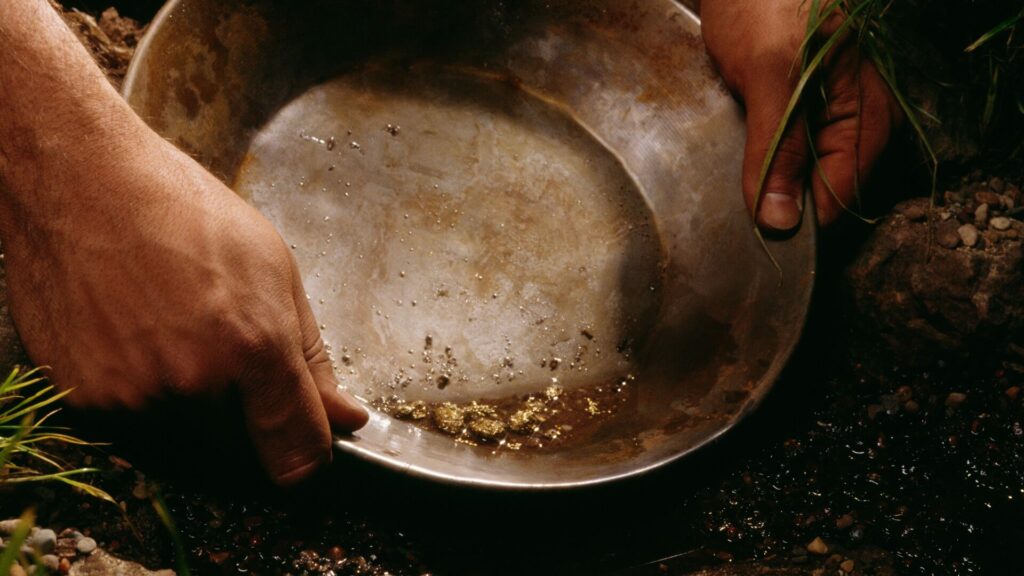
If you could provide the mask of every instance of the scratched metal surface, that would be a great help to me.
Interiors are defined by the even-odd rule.
[[[596,339],[610,350],[626,338],[630,355],[593,360],[594,372],[578,378],[580,385],[626,371],[636,376],[637,400],[587,442],[549,453],[515,453],[468,447],[374,411],[370,424],[353,437],[338,439],[339,448],[397,470],[434,479],[494,488],[537,489],[579,486],[637,474],[683,456],[719,436],[757,406],[780,371],[800,335],[814,277],[815,231],[810,211],[796,236],[768,244],[782,268],[782,280],[753,234],[739,190],[743,132],[739,108],[721,85],[703,50],[697,17],[671,0],[586,0],[518,3],[513,7],[485,3],[320,1],[310,2],[175,0],[165,6],[139,50],[123,89],[130,103],[157,131],[184,147],[267,214],[292,244],[328,341],[363,353],[338,373],[362,397],[372,397],[412,344],[436,332],[466,348],[472,377],[489,367],[508,332],[519,364],[529,367],[514,384],[488,390],[474,378],[442,393],[428,387],[402,392],[432,400],[527,392],[545,382],[534,361],[552,348],[551,335],[515,318],[523,303],[538,305],[555,332],[568,334],[583,322],[597,327]],[[430,228],[437,215],[424,200],[436,184],[471,222],[440,234]],[[447,277],[463,299],[412,306],[401,294],[429,295]],[[474,289],[467,277],[498,277],[497,289]],[[379,125],[401,117],[402,133],[390,135]],[[431,253],[413,260],[401,256],[411,247]],[[497,214],[518,233],[513,234],[492,225]],[[416,275],[400,275],[404,266],[418,266]],[[541,182],[549,192],[533,195]]]

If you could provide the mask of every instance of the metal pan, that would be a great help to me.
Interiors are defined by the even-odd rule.
[[[815,229],[810,209],[794,237],[769,243],[781,276],[754,235],[739,189],[744,134],[740,110],[723,87],[705,55],[696,16],[671,0],[553,0],[523,2],[171,0],[158,16],[136,54],[124,87],[126,98],[150,125],[193,155],[272,219],[294,251],[343,384],[367,401],[390,394],[428,402],[461,402],[538,393],[556,379],[568,391],[629,379],[630,398],[623,408],[576,440],[550,450],[514,451],[492,446],[469,446],[374,410],[368,427],[336,442],[340,449],[406,473],[447,482],[497,488],[542,489],[582,486],[634,475],[682,457],[722,434],[757,406],[781,370],[802,331],[814,277]],[[436,386],[433,363],[442,348],[458,359],[458,376]],[[569,359],[553,372],[551,358]]]

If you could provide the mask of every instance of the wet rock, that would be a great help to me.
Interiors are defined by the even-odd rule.
[[[905,218],[887,217],[876,226],[857,259],[847,271],[854,328],[862,337],[857,340],[871,343],[870,361],[886,361],[877,352],[888,352],[890,358],[898,357],[904,365],[927,365],[939,360],[977,364],[988,359],[995,361],[1024,331],[1024,252],[1019,241],[985,242],[986,250],[947,250],[936,247],[935,229],[928,224],[908,222]],[[961,240],[958,225],[954,221],[952,231],[958,244]],[[928,198],[909,201],[912,205],[927,206]],[[897,212],[903,213],[906,207],[897,207]]]
[[[978,229],[972,224],[964,224],[958,228],[958,235],[965,246],[969,247],[973,247],[978,243],[979,235]]]
[[[999,216],[991,219],[989,222],[990,227],[996,230],[1000,231],[1004,231],[1009,229],[1011,225],[1011,221],[1008,217]]]

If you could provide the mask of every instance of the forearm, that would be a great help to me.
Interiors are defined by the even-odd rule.
[[[141,123],[104,77],[87,52],[45,0],[1,0],[0,5],[0,233],[27,212],[53,210],[56,203],[67,203],[61,191],[74,187],[73,179],[85,172],[105,169],[115,156],[114,150],[131,150],[144,130]]]

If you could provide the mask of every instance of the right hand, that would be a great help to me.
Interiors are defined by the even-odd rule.
[[[29,198],[2,216],[11,313],[28,354],[35,364],[51,366],[51,381],[60,389],[76,388],[66,402],[80,408],[141,410],[175,398],[196,401],[228,397],[239,397],[248,433],[266,471],[280,485],[296,483],[332,458],[331,429],[350,432],[366,424],[368,414],[353,397],[340,391],[290,250],[270,223],[217,179],[131,116],[116,139],[79,143],[75,151],[18,171],[30,180],[5,182],[12,197]]]
[[[807,115],[804,109],[798,109],[780,143],[765,180],[756,220],[760,227],[783,232],[798,226],[802,217],[802,199],[806,186],[812,190],[820,226],[827,226],[839,218],[846,209],[856,205],[857,184],[867,182],[874,165],[904,117],[899,104],[875,66],[860,53],[854,36],[838,42],[821,67],[828,107],[819,114]],[[800,76],[800,67],[796,62],[807,28],[810,4],[804,0],[702,0],[702,30],[707,48],[728,86],[747,107],[747,139],[743,170],[743,192],[749,208],[755,207],[763,163]],[[843,20],[837,12],[824,23],[818,34],[825,38],[838,29]],[[818,168],[811,153],[812,142],[818,155]],[[817,91],[809,91],[810,97],[820,97]]]

